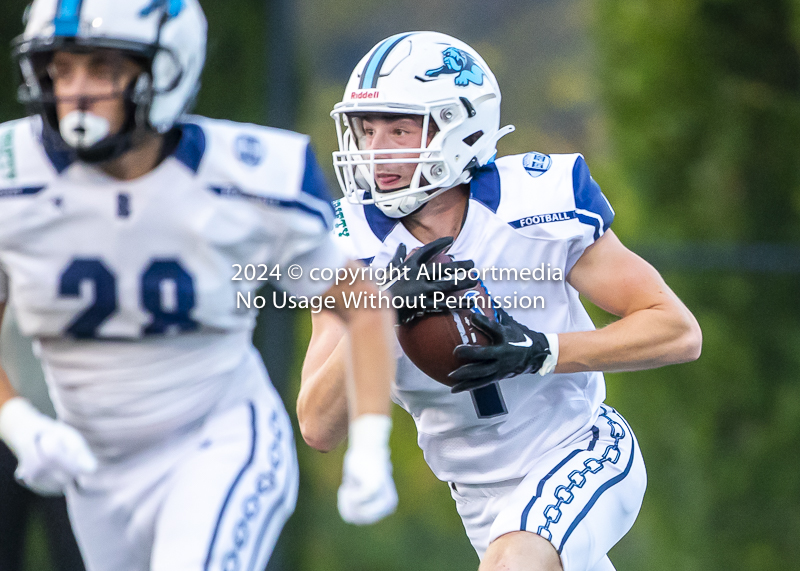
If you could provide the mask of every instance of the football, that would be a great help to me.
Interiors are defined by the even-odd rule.
[[[446,376],[466,362],[454,357],[453,350],[461,344],[486,345],[490,344],[489,338],[472,324],[472,317],[478,313],[486,315],[490,320],[495,321],[495,313],[492,309],[491,298],[481,282],[475,287],[455,292],[449,295],[459,300],[458,308],[438,313],[428,313],[415,318],[397,327],[397,336],[402,349],[412,362],[423,372],[435,380],[448,386],[456,384]],[[430,261],[435,264],[449,262],[453,259],[445,254],[439,254]]]

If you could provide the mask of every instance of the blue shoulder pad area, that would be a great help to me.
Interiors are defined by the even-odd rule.
[[[204,155],[206,147],[206,139],[205,134],[201,126],[193,123],[185,123],[177,125],[181,132],[181,137],[179,142],[173,153],[174,157],[195,173],[197,173],[201,161]]]
[[[591,176],[585,160],[579,156],[576,161],[573,168],[573,188],[577,218],[581,222],[595,227],[594,237],[595,241],[609,228],[614,218],[615,213],[598,185]]]
[[[310,143],[306,147],[304,172],[301,187],[301,193],[309,196],[316,200],[305,200],[301,199],[297,201],[298,205],[311,210],[324,221],[326,228],[330,229],[333,227],[334,211],[331,196],[326,179],[318,163]]]
[[[306,148],[304,173],[301,188],[303,192],[328,203],[332,202],[332,198],[323,172],[320,167],[310,144]]]

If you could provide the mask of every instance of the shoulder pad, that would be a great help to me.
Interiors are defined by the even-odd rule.
[[[326,180],[315,158],[308,136],[285,130],[221,120],[193,117],[190,124],[200,129],[204,142],[203,157],[199,162],[197,173],[209,189],[221,195],[254,199],[265,204],[295,207],[321,218],[329,228],[333,217]]]
[[[613,218],[613,211],[595,181],[591,177],[582,154],[556,154],[548,155],[534,152],[525,154],[508,156],[497,161],[499,177],[502,182],[502,190],[497,212],[508,223],[517,228],[591,216],[596,216],[602,219],[601,225],[607,228]]]
[[[210,182],[226,182],[243,187],[252,192],[274,196],[290,196],[301,188],[309,144],[309,137],[294,132],[250,124],[192,116],[188,124],[200,127],[204,143],[198,173]]]
[[[573,220],[593,226],[597,238],[607,229],[613,219],[613,211],[591,175],[581,154],[546,154],[533,152],[503,157],[478,171],[471,185],[471,197],[481,203],[514,228],[525,229],[527,234],[553,237],[571,233],[574,224],[554,224]]]
[[[571,195],[571,170],[576,155],[547,155],[535,152],[502,157],[480,169],[473,178],[470,189],[472,199],[479,202],[508,222],[523,214],[528,215],[554,211],[551,209],[565,207]]]

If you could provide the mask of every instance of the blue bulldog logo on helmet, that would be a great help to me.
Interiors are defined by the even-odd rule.
[[[146,17],[156,10],[161,10],[166,13],[168,19],[175,17],[183,10],[183,0],[152,0],[150,4],[141,10],[139,14],[140,17]]]
[[[444,66],[426,71],[425,75],[429,77],[437,77],[442,74],[458,74],[455,78],[455,84],[459,86],[467,86],[470,82],[480,86],[483,82],[484,74],[483,70],[477,65],[469,53],[453,47],[449,47],[442,52]]]

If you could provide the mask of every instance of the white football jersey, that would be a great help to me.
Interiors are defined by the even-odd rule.
[[[473,260],[482,273],[484,285],[510,315],[531,329],[549,334],[595,329],[576,292],[565,278],[584,250],[607,230],[615,213],[592,178],[582,156],[530,154],[503,157],[481,169],[470,183],[471,196],[463,228],[448,252],[456,260]],[[442,480],[466,484],[482,484],[524,477],[541,454],[581,436],[594,424],[605,395],[604,377],[601,372],[517,376],[468,393],[452,394],[449,388],[429,378],[402,356],[392,398],[412,415],[417,425],[419,444],[432,471]],[[398,220],[386,217],[374,206],[335,201],[335,235],[349,256],[363,260],[377,268],[386,266],[401,242],[410,250],[422,245]],[[505,270],[518,270],[516,278]]]
[[[247,364],[256,309],[242,300],[264,283],[259,277],[292,294],[308,296],[323,293],[332,284],[307,277],[312,267],[340,267],[346,259],[330,237],[333,215],[324,180],[305,135],[257,126],[194,117],[180,127],[182,134],[176,149],[151,172],[130,182],[112,179],[98,169],[70,159],[70,155],[47,141],[37,117],[0,125],[0,301],[11,298],[22,333],[37,338],[58,415],[81,430],[99,454],[113,455],[191,423],[204,415]],[[293,263],[304,269],[302,279],[290,280],[286,272]]]

